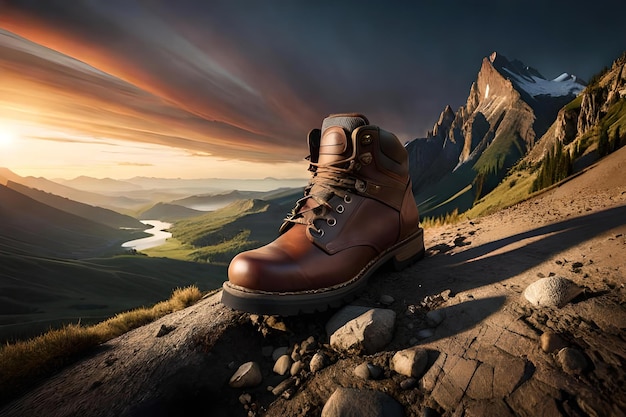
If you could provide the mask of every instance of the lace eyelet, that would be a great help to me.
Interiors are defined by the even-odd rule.
[[[347,193],[344,197],[344,201],[346,204],[350,204],[352,201],[352,197],[348,194]]]
[[[344,212],[345,209],[343,205],[338,205],[335,209],[336,212],[340,214]]]
[[[337,222],[335,218],[330,217],[330,218],[327,219],[327,224],[331,227],[335,226]]]
[[[319,238],[323,237],[324,235],[324,230],[322,229],[316,229],[312,228],[311,230],[310,228],[310,232],[314,237]]]

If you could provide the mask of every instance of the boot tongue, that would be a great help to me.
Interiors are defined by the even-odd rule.
[[[332,115],[324,119],[322,125],[322,133],[320,141],[318,164],[331,164],[349,157],[351,153],[351,141],[349,139],[353,130],[360,126],[367,125],[368,121],[364,116],[355,114],[341,114],[337,115]]]

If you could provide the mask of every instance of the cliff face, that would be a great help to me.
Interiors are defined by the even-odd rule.
[[[552,148],[555,142],[559,141],[565,145],[569,145],[582,136],[589,133],[600,125],[602,120],[608,113],[613,105],[626,96],[626,52],[612,64],[611,68],[598,78],[596,82],[588,86],[581,94],[578,102],[563,108],[559,111],[553,125],[545,134],[529,154],[529,162],[536,162],[540,160],[548,149]]]
[[[553,122],[559,109],[574,98],[583,87],[577,78],[564,74],[556,80],[548,81],[536,70],[516,60],[511,61],[496,52],[483,59],[476,81],[471,85],[466,104],[453,113],[449,106],[442,112],[432,131],[424,138],[417,138],[406,145],[409,154],[414,193],[422,214],[432,216],[448,213],[456,209],[463,211],[470,208],[475,200],[493,189],[511,166],[527,153]]]

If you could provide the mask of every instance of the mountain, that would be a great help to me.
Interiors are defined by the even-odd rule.
[[[138,220],[130,216],[121,214],[111,210],[82,203],[74,201],[64,197],[57,196],[53,194],[27,187],[21,184],[9,180],[5,186],[49,206],[93,221],[102,224],[115,228],[135,228],[141,230],[145,229],[145,225]]]
[[[504,56],[495,52],[484,58],[476,80],[471,86],[466,104],[455,112],[447,105],[432,129],[425,138],[414,139],[407,144],[413,189],[421,214],[428,216],[436,216],[457,210],[462,212],[472,207],[475,201],[489,192],[498,184],[512,166],[529,151],[554,120],[558,111],[584,89],[584,84],[574,76],[565,74],[553,80],[547,80],[535,69],[527,66],[517,60],[510,61]]]
[[[137,237],[138,233],[127,230],[116,229],[58,209],[42,203],[3,185],[0,186],[0,249],[9,248],[14,252],[37,256],[49,256],[72,259],[77,259],[85,257],[122,252],[120,246],[124,242]]]
[[[70,180],[58,179],[54,181],[58,183],[75,189],[99,193],[106,194],[110,192],[130,192],[142,189],[141,186],[128,182],[107,178],[99,179],[86,176],[80,176]]]
[[[6,184],[8,180],[21,184],[27,187],[39,190],[86,204],[107,208],[119,212],[130,212],[151,203],[151,199],[133,198],[125,196],[107,196],[93,192],[76,189],[47,179],[42,177],[22,177],[5,168],[0,168],[0,184]]]
[[[158,203],[148,209],[137,214],[139,218],[147,220],[159,220],[167,222],[172,222],[179,220],[197,216],[204,214],[203,211],[191,209],[178,204],[162,203]]]

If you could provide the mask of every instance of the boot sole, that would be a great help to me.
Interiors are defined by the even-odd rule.
[[[291,316],[301,314],[307,314],[326,311],[330,308],[337,308],[353,300],[366,287],[369,277],[379,268],[387,262],[397,271],[401,270],[423,258],[425,253],[423,234],[423,229],[419,228],[417,232],[406,239],[391,247],[369,263],[356,276],[347,282],[323,289],[294,292],[268,292],[249,289],[232,284],[228,281],[224,282],[221,301],[224,305],[233,309],[257,314],[268,315]]]

